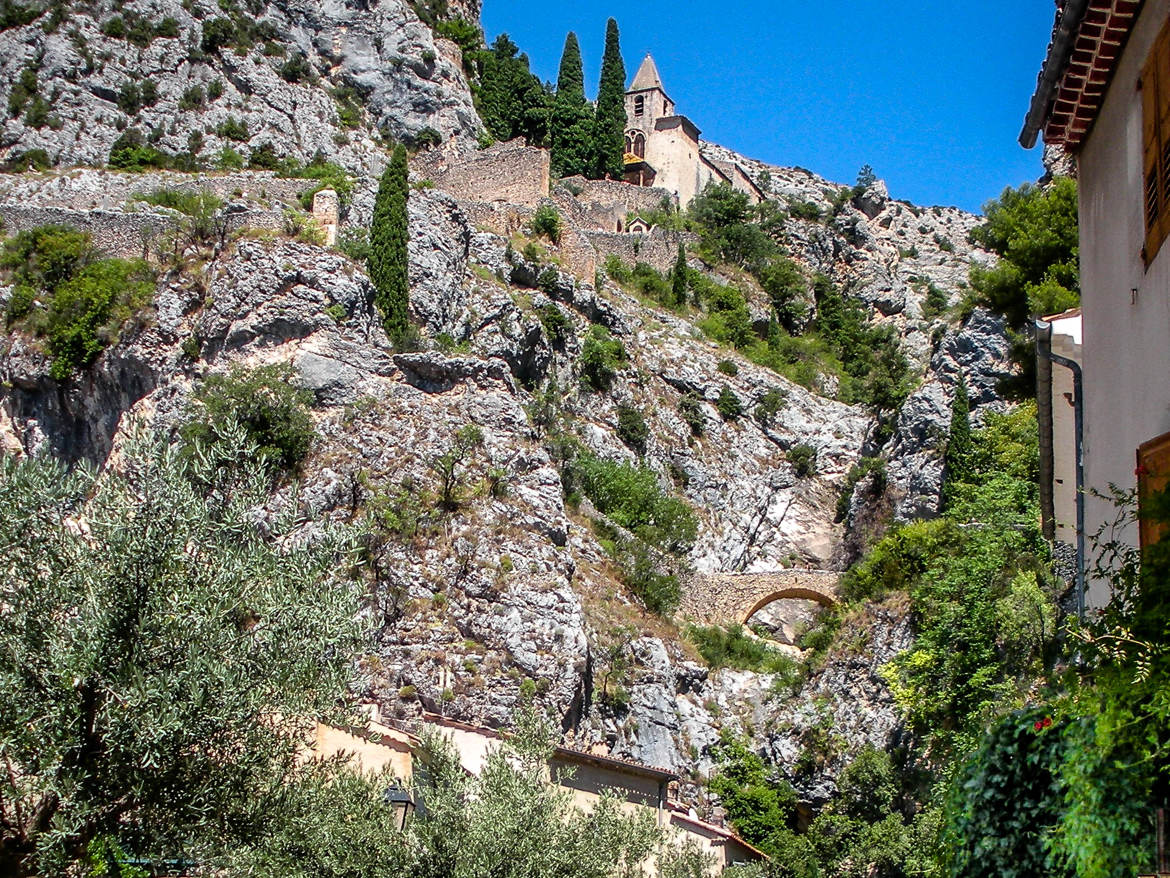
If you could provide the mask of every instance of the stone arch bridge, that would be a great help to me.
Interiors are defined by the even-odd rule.
[[[698,623],[709,625],[744,624],[757,611],[773,601],[787,598],[812,600],[824,606],[832,606],[838,603],[837,587],[840,576],[839,572],[806,569],[793,569],[766,573],[695,574],[685,583],[680,608],[682,615]]]

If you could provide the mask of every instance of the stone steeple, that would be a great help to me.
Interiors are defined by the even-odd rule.
[[[628,91],[632,92],[650,90],[664,90],[659,72],[651,55],[647,53],[636,74]]]

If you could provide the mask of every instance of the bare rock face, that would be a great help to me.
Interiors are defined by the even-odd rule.
[[[32,75],[39,104],[29,98],[24,112],[7,119],[0,130],[0,158],[40,148],[57,164],[104,164],[122,131],[134,128],[156,148],[174,155],[190,151],[214,162],[224,148],[244,155],[267,144],[278,154],[306,161],[319,154],[355,169],[377,172],[383,161],[379,138],[416,142],[429,128],[440,140],[473,138],[480,126],[463,73],[404,0],[343,4],[303,0],[283,0],[225,11],[213,3],[181,4],[173,0],[148,6],[130,4],[115,11],[126,29],[140,16],[151,29],[165,20],[174,24],[165,37],[148,34],[145,46],[111,35],[115,10],[96,15],[76,7],[65,24],[48,34],[42,21],[0,32],[0,74],[7,89]],[[255,32],[218,48],[208,36],[220,21],[238,32],[242,22]]]
[[[770,760],[795,787],[803,802],[817,806],[826,803],[836,791],[835,778],[861,748],[868,744],[883,750],[908,743],[908,734],[889,688],[881,676],[882,667],[914,642],[906,604],[894,599],[867,608],[862,616],[849,620],[839,643],[856,644],[831,653],[799,693],[772,711],[773,724],[766,734],[765,750]]]

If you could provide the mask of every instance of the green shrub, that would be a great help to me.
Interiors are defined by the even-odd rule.
[[[848,513],[854,490],[857,484],[866,477],[873,475],[873,493],[878,496],[884,491],[887,483],[887,475],[885,461],[875,457],[862,457],[850,469],[838,497],[836,508],[836,521],[842,521]]]
[[[1041,707],[1013,713],[999,721],[983,739],[981,747],[963,763],[953,792],[948,827],[950,873],[965,878],[1020,878],[1041,875],[1073,877],[1072,869],[1054,867],[1049,841],[1065,808],[1060,767],[1069,745],[1082,743],[1067,727],[1057,726]]]
[[[721,343],[743,348],[757,339],[752,326],[752,318],[743,294],[738,288],[712,283],[697,272],[692,277],[692,288],[701,295],[702,300],[708,311],[708,316],[700,322],[700,327],[708,336]],[[695,276],[704,278],[699,282],[694,284]]]
[[[620,284],[628,284],[632,279],[632,269],[627,265],[615,254],[609,254],[606,258],[604,266],[605,272],[610,279]]]
[[[701,436],[705,426],[705,418],[702,407],[704,402],[703,398],[695,391],[689,391],[680,397],[678,409],[683,421],[688,425],[693,436]]]
[[[224,86],[222,80],[216,77],[207,87],[207,97],[208,101],[215,101],[224,94]]]
[[[928,287],[927,292],[922,308],[923,316],[928,319],[938,316],[945,312],[948,306],[948,298],[946,293],[931,282]]]
[[[817,452],[815,448],[807,444],[798,444],[789,449],[787,453],[787,458],[797,476],[802,478],[816,474]]]
[[[639,597],[650,611],[662,615],[667,615],[677,608],[681,600],[681,586],[676,575],[661,571],[652,553],[645,543],[638,539],[621,538],[610,543],[611,553],[619,569],[621,581]]]
[[[305,80],[312,79],[314,72],[307,58],[302,54],[297,52],[283,63],[279,69],[280,76],[289,83],[298,83]]]
[[[786,401],[787,395],[782,389],[772,388],[765,392],[754,410],[753,414],[758,423],[765,429],[769,428],[773,422],[775,417]]]
[[[157,37],[164,38],[176,38],[180,36],[180,31],[179,24],[176,18],[168,16],[160,21],[154,30]]]
[[[735,668],[757,672],[778,674],[795,679],[798,673],[797,663],[788,655],[770,646],[763,640],[746,631],[742,625],[735,624],[722,627],[689,626],[687,635],[697,647],[704,660],[712,669],[725,668]]]
[[[8,111],[10,116],[15,117],[21,115],[29,101],[38,95],[39,84],[36,70],[31,67],[25,67],[19,74],[8,95]]]
[[[307,210],[311,209],[314,195],[323,189],[329,188],[337,192],[340,206],[343,212],[347,209],[351,201],[354,188],[354,180],[343,167],[335,163],[326,161],[321,154],[317,154],[307,165],[302,166],[287,159],[281,159],[276,170],[283,176],[314,180],[318,182],[300,194],[300,205]]]
[[[823,216],[821,208],[815,203],[810,201],[797,201],[789,204],[788,211],[790,216],[797,219],[819,222]]]
[[[617,408],[617,434],[623,443],[640,454],[644,453],[649,435],[649,429],[643,416],[636,407],[620,404]]]
[[[142,260],[101,259],[92,248],[88,234],[63,226],[45,226],[23,231],[5,243],[0,255],[0,268],[16,287],[7,307],[6,321],[10,326],[25,320],[28,330],[45,337],[51,358],[50,375],[62,381],[75,370],[87,366],[116,338],[124,324],[150,302],[154,287],[153,275]]]
[[[588,386],[599,392],[605,392],[610,389],[618,371],[629,361],[623,343],[611,335],[608,330],[599,325],[593,325],[586,336],[581,350],[580,365],[582,377]]]
[[[687,503],[663,493],[653,470],[604,459],[585,453],[573,460],[569,475],[570,488],[578,484],[597,509],[617,524],[649,544],[671,553],[685,551],[696,540],[698,523]]]
[[[362,116],[363,101],[361,93],[351,85],[342,85],[331,89],[330,93],[334,99],[339,121],[342,127],[352,129],[360,127]]]
[[[8,160],[0,165],[0,172],[9,173],[19,173],[32,170],[39,171],[49,170],[52,166],[52,161],[45,150],[37,148],[14,153]]]
[[[720,373],[733,377],[737,376],[739,371],[738,366],[732,361],[724,359],[718,363],[717,368]]]
[[[543,202],[536,210],[531,223],[532,234],[544,236],[554,244],[559,244],[562,232],[562,221],[555,207]]]
[[[225,145],[217,155],[215,161],[215,165],[218,169],[225,170],[239,170],[244,168],[246,164],[244,156],[234,149]]]
[[[245,141],[249,138],[249,133],[247,125],[245,121],[229,115],[226,120],[222,122],[216,127],[215,132],[220,138],[236,141]]]
[[[142,171],[148,168],[168,168],[173,163],[171,157],[146,143],[141,133],[137,129],[129,128],[113,143],[108,161],[109,167],[130,171]]]
[[[117,340],[118,332],[126,321],[149,303],[154,291],[154,278],[148,266],[141,260],[101,259],[90,263],[54,290],[48,306],[45,326],[49,350],[53,358],[49,373],[57,380],[64,380],[75,370],[88,366],[108,345]]]
[[[738,419],[742,414],[742,405],[737,395],[733,392],[729,386],[725,384],[722,387],[718,398],[716,402],[716,407],[720,415],[724,421],[732,421]]]
[[[199,446],[218,442],[229,424],[236,423],[243,428],[249,440],[258,447],[260,457],[271,470],[295,471],[308,454],[315,432],[309,409],[313,401],[312,393],[297,386],[295,369],[289,364],[275,364],[259,367],[233,366],[229,372],[209,375],[196,390],[186,411],[180,436],[190,454]]]
[[[368,231],[363,228],[346,228],[339,233],[336,246],[339,250],[356,263],[363,265],[368,261],[370,253],[370,247]]]
[[[230,18],[218,17],[202,23],[200,46],[203,52],[209,54],[217,54],[221,49],[233,46],[238,41],[238,35],[235,23]]]
[[[673,301],[673,289],[670,281],[648,263],[638,262],[632,271],[631,282],[635,289],[642,295],[666,306],[671,306]]]
[[[574,332],[574,327],[572,322],[556,304],[549,302],[537,309],[540,321],[551,343],[558,346],[563,345]]]

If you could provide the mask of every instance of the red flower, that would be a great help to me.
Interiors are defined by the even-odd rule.
[[[1043,721],[1043,727],[1048,728],[1053,725],[1053,721],[1050,716],[1045,718]]]
[[[1039,732],[1044,726],[1043,721],[1036,721],[1034,724],[1034,731]]]

